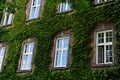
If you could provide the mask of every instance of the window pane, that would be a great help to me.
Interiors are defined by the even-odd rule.
[[[67,11],[66,10],[66,3],[65,2],[61,4],[61,12]]]
[[[68,50],[64,50],[63,52],[62,59],[62,66],[66,66],[67,64],[68,52]]]
[[[71,4],[69,2],[68,5],[67,10],[70,11],[71,9]]]
[[[56,58],[56,66],[60,66],[61,64],[61,55],[62,51],[57,51]]]
[[[106,48],[106,62],[112,62],[112,45],[107,45]]]
[[[39,16],[40,7],[38,5],[35,10],[35,17],[33,18],[38,18]]]
[[[33,0],[32,5],[33,6],[35,6],[37,4],[37,0]]]
[[[62,48],[62,41],[64,40],[60,39],[59,38],[57,47],[58,49]]]
[[[9,14],[8,20],[7,24],[11,24],[12,22],[12,20],[13,14]]]
[[[41,0],[38,0],[38,4],[40,5],[41,4]]]
[[[98,46],[98,63],[104,63],[104,45],[100,46]]]
[[[28,55],[24,55],[22,58],[21,69],[21,70],[25,70],[26,68],[28,57]]]
[[[98,33],[98,43],[104,43],[104,33]]]
[[[7,13],[5,12],[3,23],[3,26],[6,25],[7,19]]]
[[[0,48],[0,56],[4,56],[5,50],[5,48]]]
[[[31,7],[30,15],[29,19],[33,19],[35,14],[36,7]]]
[[[32,55],[31,53],[28,57],[28,61],[27,68],[31,69],[32,63]]]
[[[106,32],[106,42],[112,42],[112,32]]]
[[[29,45],[30,47],[29,51],[30,49],[30,53],[33,53],[34,47],[34,43],[32,43]]]
[[[24,53],[29,53],[29,45],[27,44],[25,44],[25,48],[24,46],[25,50]]]
[[[5,52],[5,48],[0,48],[0,72],[2,67],[4,56]]]
[[[65,38],[64,41],[64,48],[68,48],[69,44],[69,38]]]

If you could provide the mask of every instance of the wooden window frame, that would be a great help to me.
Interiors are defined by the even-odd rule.
[[[55,38],[54,39],[54,43],[51,47],[52,51],[51,58],[52,59],[50,65],[49,63],[49,68],[52,69],[60,70],[64,69],[68,69],[69,65],[72,61],[72,60],[70,52],[70,46],[72,43],[72,36],[70,30],[65,30],[63,31],[62,31],[56,34]],[[53,66],[56,64],[54,64],[55,62],[55,58],[56,46],[56,42],[59,38],[63,38],[64,37],[69,37],[69,41],[68,54],[67,62],[66,66],[62,67],[57,67]]]
[[[17,73],[21,73],[32,72],[34,66],[33,61],[34,56],[35,52],[36,38],[29,38],[25,40],[24,40],[21,47],[21,52],[19,60]],[[34,43],[34,45],[32,55],[31,65],[31,69],[29,69],[21,70],[21,66],[22,62],[23,52],[26,44],[30,44],[28,43]]]
[[[1,74],[4,68],[3,66],[4,66],[6,56],[7,44],[5,43],[0,43],[0,48],[5,48],[3,59],[0,72]]]
[[[41,17],[42,16],[42,12],[44,1],[45,0],[41,0],[40,4],[39,5],[38,17],[37,17],[30,19],[29,20],[30,15],[32,2],[34,0],[29,0],[27,4],[26,11],[26,21],[29,21],[37,19]]]

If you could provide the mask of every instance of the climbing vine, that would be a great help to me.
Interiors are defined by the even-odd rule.
[[[8,46],[7,45],[7,50],[4,67],[3,71],[0,74],[0,79],[7,80],[119,80],[120,78],[120,73],[119,75],[120,67],[120,31],[119,33],[120,27],[120,1],[116,0],[113,2],[111,2],[96,6],[92,4],[92,0],[71,0],[73,11],[68,13],[62,13],[60,14],[56,13],[56,5],[63,1],[61,0],[46,0],[44,3],[44,9],[42,9],[42,16],[38,19],[33,20],[28,22],[25,21],[26,17],[26,13],[25,12],[28,0],[14,0],[10,3],[5,3],[5,0],[1,0],[0,3],[0,17],[1,19],[3,9],[8,6],[9,11],[14,13],[14,17],[13,21],[12,26],[4,27],[0,28],[0,42],[6,42]],[[90,41],[91,43],[90,35],[95,27],[97,27],[95,25],[101,21],[106,23],[110,21],[111,21],[115,24],[116,28],[115,27],[116,41],[115,48],[116,54],[115,58],[116,64],[113,66],[105,68],[95,69],[91,69],[90,63],[91,57],[89,56],[93,53],[90,54],[91,47],[89,45]],[[49,65],[51,61],[51,46],[53,46],[53,41],[56,34],[61,31],[68,29],[71,31],[73,38],[73,42],[70,46],[70,53],[72,57],[72,61],[69,65],[68,69],[58,70],[51,69],[50,70]],[[34,63],[33,71],[30,73],[21,74],[16,72],[18,68],[18,65],[19,57],[21,53],[21,47],[22,41],[30,37],[34,37],[37,39],[36,43],[36,47],[35,54],[33,58],[33,65]]]

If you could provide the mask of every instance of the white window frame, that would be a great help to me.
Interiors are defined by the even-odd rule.
[[[97,3],[103,3],[99,1],[101,0],[97,0]],[[107,2],[107,0],[102,1],[105,2]]]
[[[71,5],[68,1],[70,0],[66,0],[66,2],[60,3],[59,12],[64,12],[69,11],[73,9],[71,9]],[[61,10],[63,9],[63,5],[65,5],[65,11]],[[70,6],[70,10],[69,9]]]
[[[2,66],[3,66],[4,58],[5,58],[5,50],[6,50],[6,47],[0,47],[0,54],[2,49],[4,51],[2,52],[3,55],[2,56],[0,55],[0,59],[1,61],[0,61],[1,63],[0,63],[0,72],[2,71]],[[4,49],[4,50],[3,49]]]
[[[3,26],[11,25],[12,24],[13,14],[12,13],[4,12],[3,15],[3,19],[1,25],[2,23],[2,27]]]
[[[32,56],[33,59],[33,55],[35,42],[28,42],[30,43],[25,43],[23,46],[22,57],[20,63],[20,70],[31,70],[32,69],[32,58],[31,61],[29,61],[29,57]],[[33,48],[32,52],[28,53],[25,53],[26,47],[26,45],[28,45],[31,47],[32,44]],[[27,56],[27,60],[26,61],[28,62],[24,62],[23,57],[26,56]],[[28,67],[28,64],[31,64],[31,66]],[[29,48],[29,52],[30,50],[32,48]],[[30,44],[31,45],[29,45],[29,44]],[[25,65],[25,63],[26,63],[26,64]]]
[[[114,42],[113,38],[114,40],[113,30],[106,30],[104,31],[100,31],[95,34],[96,36],[96,64],[113,64],[114,58],[114,47],[113,40]],[[98,63],[98,46],[99,46],[102,45],[104,46],[104,62],[102,63]],[[106,62],[106,46],[109,46],[107,45],[112,45],[112,62]],[[112,42],[106,42],[106,33],[108,32],[112,32]],[[98,34],[100,33],[104,33],[104,39],[103,37],[104,41],[103,43],[98,43]]]
[[[54,63],[54,67],[57,67],[55,68],[60,67],[67,67],[68,62],[68,58],[69,52],[68,51],[69,47],[70,39],[69,37],[60,37],[62,38],[57,38],[56,43],[55,54]],[[56,65],[57,61],[57,51],[58,51],[61,50],[62,51],[61,55],[63,55],[63,51],[66,50],[67,50],[68,54],[67,52],[67,60],[66,65],[62,65],[62,58],[61,56],[60,62],[60,66]],[[68,46],[68,48],[63,48],[64,43],[64,39],[67,38],[69,39]],[[59,40],[62,39],[63,40],[62,44],[62,48],[60,49],[57,48],[58,44],[58,40]]]
[[[39,0],[35,0],[37,1],[37,5],[33,5],[35,6],[31,5],[33,4],[33,0],[31,2],[30,8],[29,19],[29,20],[37,18],[39,18],[40,14],[40,9],[42,1],[43,0],[40,0],[40,3],[39,5],[38,2]],[[32,9],[35,8],[35,12],[33,17],[32,15]],[[38,14],[37,12],[37,8],[39,8]]]

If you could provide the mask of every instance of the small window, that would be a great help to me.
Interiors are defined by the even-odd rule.
[[[5,56],[6,50],[6,44],[5,43],[1,43],[0,46],[0,72],[2,72],[4,63]]]
[[[95,0],[96,4],[99,4],[109,2],[114,0]]]
[[[108,64],[113,62],[113,54],[114,56],[113,51],[113,31],[111,30],[105,30],[107,31],[103,31],[97,32],[96,37],[96,41],[97,39],[96,44],[96,63],[99,64]]]
[[[9,13],[4,10],[3,14],[2,23],[1,21],[1,26],[7,26],[12,25],[13,14],[11,13]]]
[[[71,4],[69,0],[66,0],[66,2],[61,3],[57,6],[59,6],[58,13],[67,12],[73,10],[71,8]]]
[[[69,37],[61,37],[63,38],[58,38],[56,42],[56,46],[55,55],[54,67],[66,67],[67,65],[68,59],[68,55],[69,41]]]
[[[5,47],[0,47],[0,72],[1,72],[3,64],[3,62],[5,54]]]
[[[28,20],[39,18],[41,9],[42,0],[30,0],[31,4],[30,5],[30,11],[27,13],[29,13],[28,18]]]
[[[20,68],[20,70],[31,70],[32,66],[32,60],[34,47],[34,42],[29,42],[31,43],[25,43],[24,46],[22,56]]]

